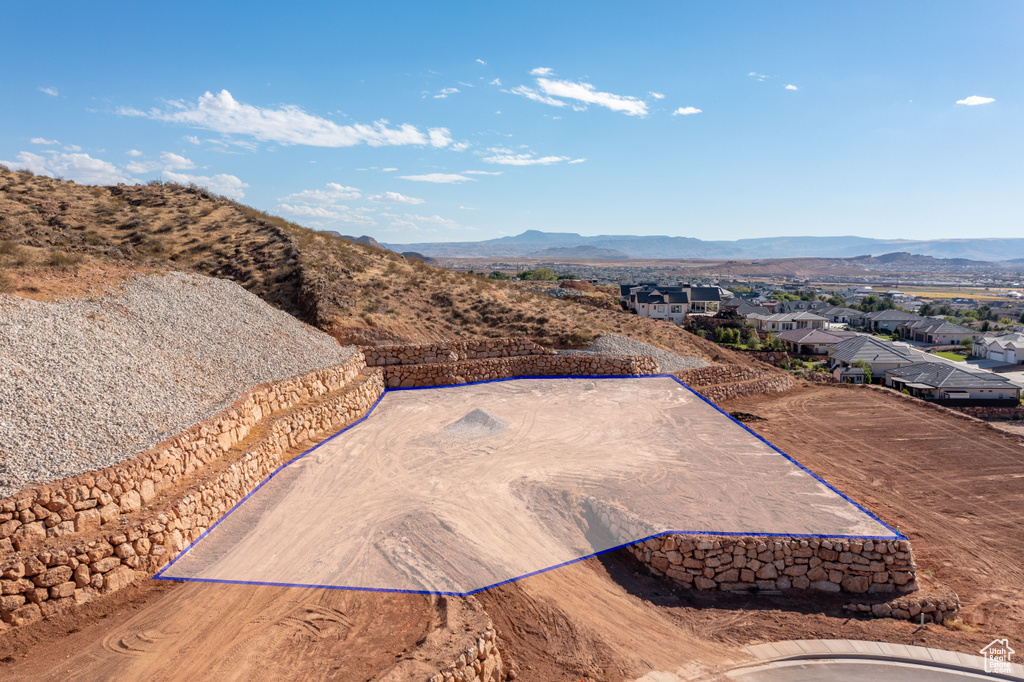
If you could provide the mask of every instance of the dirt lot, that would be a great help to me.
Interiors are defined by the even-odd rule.
[[[827,637],[897,641],[973,653],[1000,634],[1019,642],[1024,634],[1024,529],[1019,522],[1024,483],[1024,445],[1019,438],[873,391],[811,386],[766,399],[735,401],[723,407],[765,417],[751,426],[912,539],[922,571],[958,590],[975,633],[930,624],[923,630],[908,622],[847,618],[833,599],[798,602],[777,597],[713,596],[677,590],[647,575],[619,552],[481,593],[477,599],[499,630],[506,657],[524,680],[577,682],[581,680],[632,680],[651,670],[681,671],[684,679],[715,679],[717,672],[743,660],[743,644],[798,638]],[[28,626],[0,639],[0,677],[13,680],[84,679],[117,676],[123,679],[422,679],[450,643],[480,620],[472,602],[452,598],[439,605],[427,597],[209,584],[166,584],[150,581],[61,618]]]
[[[617,538],[588,538],[580,501],[592,496],[604,503],[618,503],[650,524],[633,538],[668,530],[693,533],[751,532],[894,538],[893,533],[730,420],[670,377],[590,379],[544,378],[387,393],[367,419],[285,468],[162,574],[172,578],[467,593],[606,550],[620,543]],[[629,419],[620,419],[623,405],[631,406]],[[586,421],[575,417],[586,404]]]
[[[932,571],[935,578],[955,589],[962,599],[964,620],[994,633],[1024,637],[1024,526],[1021,515],[1024,492],[1024,439],[975,422],[959,419],[908,400],[902,400],[870,390],[822,386],[793,391],[767,400],[733,401],[727,408],[751,412],[768,420],[750,426],[891,525],[897,525],[911,539],[921,571]]]

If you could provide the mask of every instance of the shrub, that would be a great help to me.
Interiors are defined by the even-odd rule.
[[[58,268],[69,268],[77,266],[82,262],[83,258],[82,254],[73,252],[59,251],[52,251],[49,255],[46,261],[47,266]]]

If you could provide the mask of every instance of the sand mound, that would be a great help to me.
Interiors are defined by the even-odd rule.
[[[485,409],[477,408],[467,414],[447,427],[444,432],[448,435],[462,439],[471,439],[494,436],[504,431],[510,422],[500,418]]]

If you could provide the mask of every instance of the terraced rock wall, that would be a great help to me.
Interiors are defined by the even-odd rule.
[[[0,552],[0,620],[14,627],[123,588],[140,576],[152,575],[204,531],[283,463],[288,452],[319,435],[334,433],[362,416],[384,391],[382,371],[377,368],[352,375],[358,368],[346,366],[317,379],[308,376],[287,387],[275,385],[257,389],[240,403],[254,409],[245,415],[235,410],[215,421],[221,428],[215,432],[209,423],[189,431],[190,437],[175,439],[176,445],[141,456],[130,466],[94,474],[91,488],[87,477],[76,477],[77,486],[63,480],[4,503],[5,507],[37,516],[48,513],[43,524],[55,529],[63,523],[73,524],[66,532],[42,537],[15,534],[19,549],[7,548]],[[77,510],[74,505],[87,500],[114,505],[115,512],[107,521],[94,506]],[[265,405],[276,415],[255,428],[247,422]],[[141,490],[150,491],[147,481],[153,484],[152,507],[147,507]],[[329,393],[323,379],[339,389]],[[313,399],[302,402],[303,388]],[[252,431],[248,440],[242,426]],[[158,479],[143,474],[161,473]]]
[[[674,375],[710,401],[716,403],[746,397],[768,395],[785,391],[794,387],[795,383],[790,374],[771,372],[756,368],[733,365],[712,365],[676,372]]]
[[[524,356],[410,365],[391,365],[384,368],[386,384],[390,388],[447,385],[504,378],[527,376],[607,375],[648,375],[658,372],[658,364],[649,356],[639,356],[623,358],[570,355],[530,355]]]
[[[553,352],[527,339],[502,338],[500,339],[470,340],[459,342],[413,345],[403,345],[360,347],[360,351],[364,354],[367,366],[409,365],[442,362],[447,362],[504,357],[539,355],[552,355]]]

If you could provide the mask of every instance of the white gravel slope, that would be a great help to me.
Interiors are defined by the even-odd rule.
[[[357,351],[352,347],[340,347],[333,338],[272,307],[231,281],[175,273],[135,278],[101,299],[41,303],[0,294],[0,496],[10,495],[27,483],[38,483],[113,465],[224,409],[251,387],[347,361]]]
[[[706,366],[710,364],[699,358],[691,356],[683,356],[660,349],[640,341],[614,334],[604,334],[594,341],[592,345],[586,349],[578,350],[564,350],[559,352],[565,354],[623,357],[646,355],[653,357],[660,367],[660,372],[671,373],[687,369]]]

